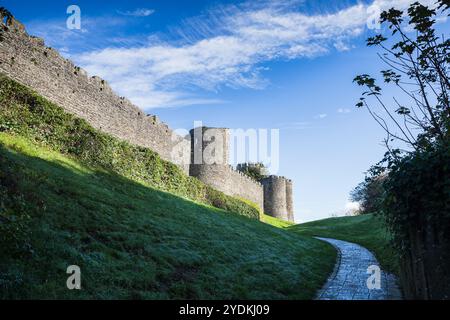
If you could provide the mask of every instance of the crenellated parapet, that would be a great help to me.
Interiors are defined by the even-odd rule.
[[[250,182],[262,187],[263,186],[261,182],[257,181],[250,177],[246,174],[233,168],[233,166],[229,166],[230,170],[231,170],[237,173],[244,179]]]
[[[6,8],[2,7],[0,7],[0,24],[10,30],[14,32],[22,33],[26,33],[25,26],[12,15]]]
[[[19,22],[6,10],[0,10],[1,21],[2,25],[0,39],[0,72],[38,92],[39,94],[63,108],[68,112],[86,120],[94,127],[132,144],[150,148],[156,152],[164,159],[179,165],[187,174],[189,169],[190,147],[189,139],[176,135],[168,126],[152,116],[148,116],[142,110],[127,99],[116,94],[105,80],[97,76],[89,76],[85,70],[62,56],[55,50],[46,46],[44,40],[27,34],[23,25]]]

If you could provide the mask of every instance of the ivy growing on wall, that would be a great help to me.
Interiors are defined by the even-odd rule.
[[[60,107],[50,102],[23,86],[1,74],[0,76],[0,130],[24,136],[40,144],[72,157],[87,165],[106,170],[143,183],[151,187],[157,188],[195,201],[253,218],[258,219],[260,214],[257,209],[236,198],[226,195],[206,185],[194,177],[188,176],[176,165],[161,159],[158,154],[147,148],[132,145],[95,129],[84,120],[67,113]]]

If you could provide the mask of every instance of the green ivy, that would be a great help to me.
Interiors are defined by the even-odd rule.
[[[3,131],[24,136],[38,144],[70,156],[87,165],[109,171],[143,183],[149,186],[175,194],[195,201],[223,209],[256,219],[259,219],[259,211],[252,206],[238,199],[226,195],[206,185],[197,179],[186,175],[179,167],[167,161],[162,160],[158,154],[147,148],[132,145],[95,129],[84,120],[67,113],[60,107],[48,101],[24,86],[0,74],[0,132]]]
[[[393,243],[400,255],[402,268],[401,279],[407,297],[423,299],[450,299],[450,277],[448,273],[450,265],[450,143],[436,144],[427,151],[415,152],[393,163],[390,167],[389,175],[384,184],[385,194],[382,206],[384,215],[393,237]]]
[[[433,150],[425,152],[416,152],[402,159],[390,168],[389,177],[384,183],[385,191],[385,197],[383,203],[383,211],[395,239],[395,244],[398,248],[400,253],[411,247],[411,236],[408,231],[412,229],[422,232],[428,225],[433,225],[436,238],[444,239],[450,247],[450,144],[436,146]]]

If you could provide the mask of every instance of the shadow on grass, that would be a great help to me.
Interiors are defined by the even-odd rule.
[[[335,251],[319,241],[270,226],[251,219],[200,204],[148,187],[112,173],[79,167],[62,158],[50,161],[15,151],[0,144],[0,203],[4,204],[0,216],[8,216],[8,221],[13,221],[21,212],[30,217],[24,225],[2,223],[2,229],[22,227],[24,237],[1,238],[0,285],[0,298],[25,299],[31,298],[62,299],[311,299],[325,281],[334,264]],[[69,291],[66,287],[68,265],[79,265],[82,272],[82,291]]]

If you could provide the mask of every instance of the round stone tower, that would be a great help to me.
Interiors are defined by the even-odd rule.
[[[200,165],[228,165],[229,157],[229,129],[225,128],[198,127],[190,131],[191,139],[191,164]]]
[[[191,163],[189,167],[189,175],[195,177],[204,183],[228,195],[249,200],[255,204],[262,210],[263,206],[263,188],[261,184],[240,172],[235,170],[232,166],[228,165],[229,159],[229,152],[230,138],[229,129],[223,128],[198,127],[190,131],[191,141]]]
[[[264,188],[264,212],[269,215],[283,220],[288,221],[287,194],[287,189],[286,178],[273,175],[263,179],[261,182]]]
[[[190,131],[191,143],[191,162],[189,170],[189,175],[197,178],[201,181],[223,192],[229,193],[226,187],[226,181],[227,174],[230,169],[228,163],[228,156],[229,130],[224,128],[196,127]]]
[[[292,180],[288,179],[287,181],[286,179],[286,205],[287,209],[288,221],[293,222],[295,222],[294,216],[293,199],[293,185]]]

